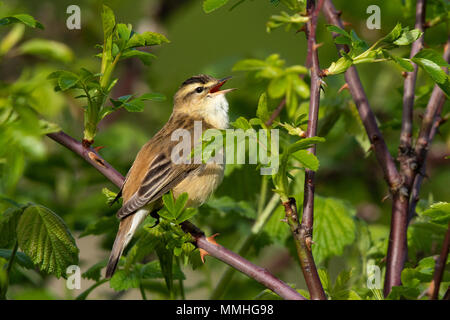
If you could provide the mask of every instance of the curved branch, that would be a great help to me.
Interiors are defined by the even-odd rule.
[[[189,233],[194,237],[196,246],[207,251],[210,255],[235,268],[241,272],[252,278],[279,295],[280,297],[290,300],[307,300],[301,295],[295,290],[282,281],[276,278],[265,269],[255,265],[242,257],[220,245],[210,243],[206,238],[203,232],[189,221],[184,221],[181,226],[184,231]],[[125,178],[99,155],[97,151],[92,148],[83,147],[81,143],[65,133],[61,131],[47,134],[47,136],[77,154],[99,171],[114,184],[120,188]]]
[[[429,288],[430,299],[435,301],[438,297],[441,281],[442,281],[445,268],[447,259],[449,253],[450,239],[450,223],[449,223],[445,238],[442,247],[440,255],[436,262],[434,276]]]

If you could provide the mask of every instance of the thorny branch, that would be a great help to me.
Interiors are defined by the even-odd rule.
[[[440,286],[443,276],[448,256],[449,252],[450,240],[450,224],[449,222],[448,227],[442,247],[440,255],[436,262],[434,274],[433,279],[430,285],[429,290],[430,299],[435,301],[438,297]]]
[[[289,198],[289,201],[282,203],[285,208],[286,218],[293,235],[302,271],[312,300],[326,300],[326,296],[323,289],[317,270],[311,249],[313,225],[314,203],[314,171],[307,169],[305,171],[305,180],[302,224],[299,223],[297,206],[294,198]],[[320,0],[320,4],[316,7],[315,1],[307,1],[307,9],[309,20],[306,25],[306,34],[308,41],[308,55],[307,64],[310,69],[311,77],[309,115],[306,137],[312,137],[317,135],[317,127],[321,85],[320,70],[317,51],[316,36],[316,30],[318,15],[324,0]],[[308,150],[315,155],[315,145]]]
[[[279,295],[281,297],[288,300],[307,300],[301,295],[295,290],[282,281],[275,277],[265,269],[255,265],[242,257],[220,245],[209,242],[202,231],[197,227],[188,221],[186,221],[181,224],[182,229],[192,235],[195,241],[197,247],[207,251],[209,254],[252,278]],[[92,148],[86,148],[80,142],[60,130],[59,132],[47,134],[48,137],[77,154],[99,171],[115,185],[121,187],[125,178],[100,156],[96,150]]]

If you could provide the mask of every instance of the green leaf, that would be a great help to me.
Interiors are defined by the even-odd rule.
[[[116,216],[114,215],[112,216],[108,216],[102,217],[99,219],[89,224],[84,231],[80,234],[80,238],[84,237],[88,235],[98,235],[106,233],[117,230],[119,222]]]
[[[306,149],[307,149],[312,146],[312,145],[318,143],[323,142],[326,140],[324,138],[320,137],[309,137],[311,138],[307,138],[301,139],[294,143],[289,146],[288,151],[289,153],[293,153],[299,150]]]
[[[13,261],[22,267],[23,267],[27,269],[34,269],[33,261],[25,254],[22,252],[17,251],[15,254],[15,261]],[[11,258],[12,250],[8,249],[0,249],[0,257],[5,259],[9,261]]]
[[[271,98],[279,98],[284,95],[286,91],[289,84],[288,78],[285,76],[280,76],[282,77],[278,77],[271,80],[268,87],[268,93]]]
[[[138,50],[134,49],[128,49],[123,52],[119,60],[123,60],[129,58],[137,57],[138,58],[146,65],[150,65],[152,60],[156,58],[156,56],[148,52]]]
[[[345,202],[341,200],[333,198],[315,197],[314,238],[313,253],[317,264],[333,256],[337,256],[342,254],[345,247],[351,244],[355,239],[355,235],[356,229],[354,219],[355,213],[355,209]]]
[[[292,75],[292,76],[288,78],[292,81],[291,82],[292,87],[296,93],[298,95],[302,98],[305,99],[309,98],[310,94],[310,90],[308,85],[305,82],[305,81],[298,76],[296,75]]]
[[[270,117],[270,115],[267,104],[267,95],[264,91],[264,93],[262,93],[259,99],[258,105],[256,113],[257,117],[263,122],[266,122]]]
[[[128,102],[125,102],[123,105],[127,111],[132,112],[140,112],[144,111],[145,105],[143,101],[139,99],[135,99]]]
[[[342,57],[335,62],[331,63],[330,67],[327,68],[326,73],[329,75],[333,75],[342,73],[346,71],[353,63],[353,61],[350,56],[346,55],[343,55]]]
[[[184,209],[189,197],[187,192],[184,192],[178,196],[175,202],[174,212],[175,217],[178,217],[179,215],[183,210]]]
[[[239,117],[235,122],[231,123],[234,128],[239,129],[243,129],[244,131],[248,129],[251,129],[252,127],[248,121],[248,120],[243,117]]]
[[[162,198],[164,205],[164,206],[167,210],[173,217],[174,218],[176,218],[176,209],[174,197],[172,191],[169,192],[171,193],[164,194]]]
[[[328,31],[330,32],[334,32],[339,34],[347,38],[351,39],[351,37],[349,33],[343,29],[340,28],[334,25],[326,25]]]
[[[408,72],[410,72],[414,71],[414,68],[409,59],[401,58],[393,55],[389,55],[402,69]]]
[[[79,79],[77,75],[71,72],[67,71],[60,71],[59,77],[58,80],[58,84],[61,90],[64,91],[69,89],[73,87],[78,84]]]
[[[420,212],[420,216],[427,217],[431,222],[445,226],[447,226],[450,220],[450,203],[444,202],[439,202],[431,205],[430,208],[421,213]]]
[[[157,93],[148,93],[141,95],[139,98],[139,100],[143,100],[160,101],[165,101],[166,99],[166,98],[163,94]]]
[[[402,286],[394,286],[391,291],[389,295],[385,298],[388,300],[398,300],[403,299],[412,300],[416,300],[420,293],[420,289],[418,288],[414,288]]]
[[[426,58],[421,58],[416,56],[411,59],[425,71],[429,74],[429,75],[444,92],[448,98],[450,95],[450,79],[448,75],[442,70],[439,64],[442,62],[434,58],[434,61]],[[438,63],[434,62],[437,61]]]
[[[169,43],[169,40],[163,35],[158,33],[147,31],[146,32],[140,33],[134,33],[129,40],[127,45],[126,48],[131,48],[148,46],[159,45],[163,43]]]
[[[225,5],[228,1],[229,0],[204,0],[203,5],[203,9],[205,13],[209,13],[216,10],[221,7]]]
[[[1,19],[0,20],[0,26],[7,25],[15,23],[22,23],[27,26],[34,28],[36,27],[42,29],[44,29],[43,25],[32,17],[31,15],[25,14],[16,14],[16,15],[5,17]]]
[[[393,43],[400,46],[404,45],[408,45],[417,40],[422,34],[422,33],[419,29],[415,29],[411,30],[404,29],[400,37],[396,39]]]
[[[41,39],[34,38],[23,43],[18,49],[21,54],[30,54],[54,60],[63,62],[64,63],[70,63],[73,59],[73,53],[71,49],[63,43],[51,40]]]
[[[110,287],[115,290],[118,291],[128,290],[134,288],[139,288],[140,282],[140,275],[139,270],[134,269],[132,270],[117,270],[114,274],[110,281]]]
[[[92,266],[86,271],[82,274],[82,276],[83,278],[93,280],[97,282],[101,279],[101,271],[107,264],[107,260],[104,260],[97,263]]]
[[[281,126],[285,129],[287,130],[288,134],[301,137],[304,138],[306,135],[305,131],[304,131],[299,127],[295,127],[287,123],[282,123],[278,122],[277,124]]]
[[[102,17],[102,23],[105,41],[112,35],[115,25],[115,18],[114,13],[111,8],[105,5],[103,5],[103,10],[101,15]]]
[[[177,223],[181,223],[191,218],[198,213],[198,210],[195,208],[186,208],[180,213],[176,219]]]
[[[402,34],[402,28],[401,23],[397,23],[397,24],[390,33],[385,36],[385,37],[381,39],[382,42],[391,43],[392,43],[399,38]]]
[[[310,169],[314,171],[317,171],[319,167],[319,161],[316,156],[307,150],[299,150],[293,154],[294,158],[300,162],[304,167]]]
[[[13,245],[16,240],[16,230],[18,222],[23,211],[23,209],[19,208],[8,208],[0,217],[0,247],[7,248]]]
[[[38,265],[41,271],[54,274],[57,277],[65,276],[66,269],[69,265],[78,264],[78,249],[73,238],[63,220],[57,215],[47,208],[39,205],[31,205],[25,209],[19,221],[17,228],[17,234],[19,245],[22,251],[30,257],[34,264]]]
[[[420,51],[413,57],[415,58],[419,58],[429,60],[442,67],[448,67],[450,66],[445,60],[439,53],[432,49],[424,49]]]

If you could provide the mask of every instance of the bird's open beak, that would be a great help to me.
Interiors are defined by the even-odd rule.
[[[219,80],[217,84],[210,89],[209,93],[219,94],[223,94],[227,93],[236,89],[237,88],[233,88],[224,90],[220,90],[221,87],[231,78],[233,77],[229,76]]]

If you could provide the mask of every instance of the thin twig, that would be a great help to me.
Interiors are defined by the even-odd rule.
[[[319,74],[320,72],[316,40],[316,31],[318,15],[324,0],[321,0],[317,8],[314,1],[308,1],[308,13],[310,18],[306,26],[306,32],[308,39],[308,60],[307,64],[310,68],[311,81],[310,90],[310,98],[308,124],[306,134],[307,138],[313,137],[317,135],[318,116],[320,100],[321,78]],[[314,185],[315,172],[309,169],[305,169],[304,195],[302,221],[301,225],[305,230],[310,243],[312,237],[314,206],[314,193],[315,183]],[[314,155],[316,154],[316,146],[314,145],[307,150]]]
[[[450,223],[449,223],[445,238],[442,247],[440,255],[437,260],[435,265],[435,269],[432,281],[430,285],[429,290],[430,299],[435,301],[438,297],[440,286],[443,276],[449,252],[450,240]]]
[[[213,244],[208,241],[202,231],[187,220],[180,225],[185,232],[189,232],[194,237],[196,246],[207,251],[212,256],[233,267],[262,284],[283,298],[289,300],[307,300],[301,295],[295,290],[282,281],[275,277],[266,270],[248,261],[242,257],[218,244]],[[60,130],[59,132],[48,134],[50,138],[59,143],[80,156],[89,163],[96,169],[117,186],[121,187],[125,178],[100,156],[94,149],[83,147],[81,143]]]
[[[270,117],[265,123],[268,127],[272,125],[272,124],[279,115],[286,104],[286,99],[284,98],[273,112]]]

